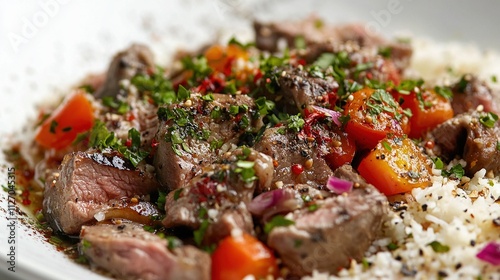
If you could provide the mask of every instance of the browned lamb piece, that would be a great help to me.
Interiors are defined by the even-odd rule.
[[[148,194],[158,189],[159,185],[151,173],[133,167],[115,152],[106,152],[91,151],[87,152],[76,152],[66,155],[57,172],[51,176],[52,180],[46,181],[43,204],[43,213],[53,229],[71,235],[78,234],[82,225],[95,221],[94,215],[99,212],[110,208],[121,207],[121,200]]]
[[[333,173],[323,156],[329,153],[331,143],[319,142],[318,139],[311,139],[294,132],[289,132],[281,133],[279,128],[269,128],[264,133],[260,141],[253,147],[258,151],[268,155],[273,159],[276,164],[272,181],[271,188],[276,188],[276,184],[286,186],[300,184],[305,184],[318,189],[322,189],[326,184],[328,179]],[[305,166],[303,171],[299,174],[294,174],[291,169],[294,164],[298,164]],[[319,127],[320,130],[330,134],[332,140],[335,137],[334,133],[323,128]],[[313,163],[309,168],[307,164],[308,161]],[[259,193],[265,190],[259,190]]]
[[[255,178],[251,178],[251,181],[245,181],[241,172],[245,172],[241,168],[242,161],[237,159],[243,155],[240,149],[224,156],[221,164],[214,164],[204,167],[203,173],[192,179],[187,186],[170,192],[167,197],[165,207],[166,214],[163,224],[166,228],[186,227],[196,230],[202,235],[197,242],[209,245],[217,242],[230,234],[233,229],[239,229],[249,233],[253,233],[253,224],[252,217],[247,208],[247,204],[252,200],[256,186],[262,189],[268,188],[271,181],[268,177],[272,177],[272,160],[267,156],[248,149],[249,153],[243,162],[252,165],[247,167],[253,170]]]
[[[388,205],[386,197],[375,189],[372,185],[367,184],[348,164],[337,169],[334,175],[344,180],[352,180],[357,186],[350,192],[316,200],[317,209],[313,211],[307,207],[290,213],[284,217],[294,222],[289,226],[274,227],[268,235],[267,244],[277,252],[286,266],[290,269],[292,274],[296,276],[310,275],[314,270],[336,274],[340,268],[347,267],[352,259],[361,261],[365,253],[374,240],[379,236],[383,222],[387,219]]]
[[[119,225],[103,224],[92,226],[84,226],[81,231],[79,249],[92,265],[101,268],[122,279],[167,280],[181,279],[210,280],[211,259],[209,254],[189,245],[182,245],[173,249],[167,240],[147,231],[143,230],[142,225],[131,223],[124,223]]]
[[[139,74],[146,74],[149,69],[153,69],[155,66],[153,53],[147,46],[139,44],[134,44],[115,55],[109,66],[104,83],[97,91],[95,94],[95,98],[102,98],[107,96],[111,97],[115,97],[120,94],[120,82],[123,80],[129,80]]]
[[[296,43],[297,38],[303,38],[305,45],[305,49],[303,52],[308,62],[312,62],[323,53],[328,52],[336,52],[343,48],[341,45],[345,45],[349,48],[359,49],[359,47],[375,49],[375,53],[380,49],[384,49],[390,58],[394,63],[397,69],[401,70],[405,68],[409,65],[412,53],[411,46],[408,44],[388,41],[377,34],[370,32],[361,24],[352,24],[337,26],[327,25],[316,17],[313,16],[301,21],[289,22],[263,23],[261,22],[254,22],[255,38],[257,47],[263,50],[274,52],[278,50],[280,40],[284,39],[289,48],[294,48]]]
[[[235,95],[213,94],[214,100],[210,101],[203,100],[201,95],[192,93],[189,102],[171,105],[163,108],[166,115],[160,116],[159,130],[156,134],[157,150],[154,158],[154,162],[159,182],[170,190],[174,190],[188,185],[190,180],[201,172],[202,167],[212,163],[218,158],[218,154],[230,149],[239,142],[239,137],[247,131],[258,125],[260,119],[254,119],[252,115],[255,111],[255,107],[253,99],[245,95]],[[230,107],[247,108],[245,112],[241,111],[235,115],[230,113]],[[185,125],[179,122],[188,122]]]
[[[469,111],[470,112],[460,114],[438,126],[430,132],[430,136],[428,140],[432,140],[436,144],[433,150],[433,154],[440,157],[447,162],[453,159],[457,156],[464,159],[467,163],[465,170],[467,175],[472,176],[478,171],[483,168],[488,172],[493,172],[493,174],[499,174],[500,170],[500,152],[499,148],[500,130],[500,125],[498,121],[494,120],[493,116],[485,112]],[[484,124],[486,120],[491,120],[491,125]]]
[[[479,105],[483,105],[483,110],[487,112],[492,112],[496,114],[500,114],[499,101],[500,103],[500,92],[493,90],[484,82],[475,76],[468,74],[466,74],[456,83],[452,87],[453,97],[451,101],[452,107],[455,115],[457,115],[471,111],[476,110]]]

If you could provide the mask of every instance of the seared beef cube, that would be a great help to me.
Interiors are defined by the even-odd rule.
[[[284,263],[291,271],[293,275],[300,276],[311,274],[315,270],[335,274],[343,267],[347,267],[352,259],[361,261],[370,245],[380,234],[382,225],[386,218],[388,210],[386,197],[380,193],[372,185],[366,185],[353,189],[350,193],[315,201],[316,210],[312,211],[307,207],[284,216],[295,223],[289,226],[274,227],[268,235],[267,244],[278,253]]]
[[[301,67],[287,66],[273,70],[273,75],[276,75],[277,79],[278,89],[274,92],[270,92],[266,90],[259,91],[258,94],[263,94],[267,99],[276,103],[276,107],[282,111],[291,114],[296,114],[300,112],[304,116],[304,110],[312,105],[327,107],[331,105],[328,103],[329,95],[334,95],[340,85],[331,77],[323,78],[314,77]]]
[[[279,128],[270,128],[265,131],[261,139],[255,146],[254,149],[270,156],[278,166],[275,166],[273,179],[271,187],[276,187],[276,184],[285,186],[299,184],[306,184],[316,188],[323,188],[326,184],[328,177],[334,174],[322,156],[328,154],[329,148],[329,143],[322,143],[318,145],[319,139],[310,138],[298,133],[287,131],[283,134]],[[292,165],[299,165],[303,167],[303,171],[296,175],[292,170]]]
[[[119,225],[103,224],[92,226],[84,226],[80,234],[81,241],[79,245],[80,252],[87,258],[92,265],[101,268],[122,279],[143,279],[147,280],[172,279],[210,279],[211,258],[209,254],[189,245],[171,248],[167,240],[144,230],[141,225],[130,223],[124,223]]]
[[[117,54],[113,59],[106,75],[104,84],[98,89],[94,95],[97,98],[102,100],[105,106],[99,107],[99,117],[107,126],[112,131],[123,141],[127,139],[129,129],[134,128],[141,132],[141,147],[145,149],[150,149],[152,140],[158,128],[157,107],[155,104],[151,104],[130,82],[132,78],[138,75],[149,75],[154,69],[153,54],[145,45],[134,44],[127,49]],[[121,107],[115,104],[126,104],[128,108],[127,113],[119,112],[116,106]],[[106,97],[114,101],[115,107],[109,106],[105,101]]]
[[[354,49],[356,52],[360,48],[372,49],[374,54],[379,51],[389,58],[400,72],[409,65],[412,53],[411,46],[404,43],[392,42],[385,40],[382,36],[377,36],[367,31],[364,25],[354,24],[339,26],[332,26],[324,24],[317,18],[311,17],[305,20],[296,22],[283,22],[266,24],[259,22],[254,22],[255,37],[257,48],[274,52],[278,50],[278,44],[280,40],[284,39],[288,47],[293,49],[296,45],[297,38],[302,38],[305,43],[305,51],[300,55],[304,56],[309,63],[317,59],[322,53],[329,52],[337,52],[343,49]]]
[[[438,126],[430,134],[430,139],[436,144],[432,152],[446,161],[451,160],[457,156],[464,159],[467,163],[465,170],[467,175],[472,176],[478,171],[483,168],[488,172],[493,172],[493,174],[499,174],[500,168],[500,150],[498,149],[500,136],[500,125],[494,115],[485,112],[471,111],[471,112],[460,114]]]
[[[479,105],[483,105],[483,110],[487,112],[493,112],[500,115],[500,109],[498,104],[500,96],[500,93],[493,90],[484,82],[483,82],[476,77],[469,74],[462,77],[452,88],[453,95],[452,102],[451,101],[455,116],[469,111],[476,110]]]
[[[105,96],[115,97],[120,94],[120,82],[123,80],[129,80],[139,74],[146,74],[148,70],[155,68],[153,55],[150,49],[144,45],[134,44],[127,49],[115,55],[109,67],[104,84],[101,87],[95,94],[95,97],[100,98],[107,97]]]
[[[94,221],[94,215],[113,206],[112,201],[136,196],[147,195],[159,187],[153,175],[144,170],[134,168],[121,157],[115,153],[89,151],[91,152],[77,152],[66,155],[57,173],[52,176],[53,180],[47,181],[44,192],[43,209],[44,215],[54,230],[60,231],[70,235],[78,234],[82,225]]]
[[[270,175],[267,168],[272,165],[271,159],[266,156],[258,156],[256,152],[249,149],[243,149],[224,156],[221,164],[215,164],[205,167],[202,174],[192,179],[189,185],[184,188],[172,191],[168,194],[165,206],[166,216],[162,223],[168,228],[177,227],[187,227],[198,230],[202,235],[198,243],[212,244],[229,235],[233,229],[240,229],[246,232],[253,233],[252,215],[248,212],[246,205],[252,200],[255,187],[265,181],[261,188],[269,188],[264,184],[269,184],[271,180],[261,179]],[[262,157],[268,159],[263,165]]]
[[[247,131],[252,130],[261,120],[253,118],[254,108],[253,98],[243,95],[237,95],[213,94],[214,101],[203,100],[199,94],[192,94],[190,99],[183,103],[160,108],[160,122],[158,131],[156,135],[157,149],[155,155],[154,162],[159,182],[171,190],[187,186],[190,180],[201,172],[202,167],[212,163],[218,158],[218,154],[223,153],[233,148],[238,142],[241,135]]]
[[[311,17],[301,21],[291,22],[285,22],[271,23],[267,24],[259,22],[254,22],[254,28],[256,36],[256,44],[258,48],[269,51],[274,52],[278,50],[278,44],[281,39],[286,40],[288,48],[293,48],[298,37],[300,37],[305,41],[306,45],[322,43],[327,41],[339,43],[344,43],[349,41],[353,41],[365,46],[380,45],[384,43],[384,38],[367,33],[363,25],[355,25],[333,26],[325,24],[319,19],[315,17]]]

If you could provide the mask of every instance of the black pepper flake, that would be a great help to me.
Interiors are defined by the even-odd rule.
[[[438,196],[438,200],[441,200],[442,198],[442,196]]]
[[[423,211],[427,211],[427,209],[428,205],[426,204],[424,204],[421,206]]]
[[[393,210],[397,212],[405,210],[407,210],[408,207],[402,202],[396,201],[398,202],[394,202],[394,204],[392,206]]]
[[[457,270],[461,268],[462,266],[462,264],[461,263],[457,263],[455,266],[456,271]]]
[[[400,273],[404,275],[405,276],[413,277],[414,276],[417,274],[417,271],[413,269],[411,269],[405,264],[403,264],[401,268]]]
[[[423,250],[421,249],[419,249],[419,255],[422,256],[423,256]]]
[[[119,225],[118,224],[117,229],[121,230],[125,229],[126,225],[122,224],[123,225]]]
[[[475,240],[471,240],[470,243],[470,244],[473,248],[476,244],[476,241]]]
[[[438,271],[438,276],[441,277],[446,277],[449,275],[444,271],[440,271],[442,270]]]

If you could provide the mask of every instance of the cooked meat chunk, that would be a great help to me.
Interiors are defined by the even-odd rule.
[[[205,244],[211,244],[230,234],[232,229],[241,229],[246,232],[253,232],[252,216],[248,211],[246,205],[252,200],[255,188],[265,176],[269,176],[268,172],[258,166],[260,157],[256,156],[257,152],[247,149],[249,152],[244,161],[239,160],[243,155],[241,150],[237,150],[230,155],[226,155],[222,164],[213,164],[204,168],[204,173],[192,179],[187,187],[170,192],[167,197],[167,201],[165,206],[166,214],[163,224],[168,228],[183,226],[195,229],[203,228],[204,234],[203,239]],[[266,165],[273,166],[269,158]],[[270,186],[262,185],[262,190]],[[271,181],[266,179],[264,185]]]
[[[213,94],[214,100],[210,101],[203,100],[199,94],[192,94],[189,101],[192,105],[177,104],[164,108],[160,108],[160,112],[165,113],[160,116],[160,123],[156,138],[158,145],[155,155],[154,162],[158,178],[161,184],[172,190],[187,186],[191,178],[201,173],[202,167],[212,163],[218,158],[218,154],[228,151],[239,142],[239,137],[258,124],[260,120],[255,120],[252,116],[254,109],[253,99],[244,95],[237,95]],[[239,112],[231,112],[231,108],[236,108]]]
[[[113,203],[117,204],[119,200],[136,196],[146,195],[155,190],[159,187],[153,175],[143,170],[133,168],[122,158],[115,153],[91,151],[89,152],[77,152],[66,155],[54,179],[46,182],[44,193],[43,208],[44,215],[54,229],[70,235],[78,234],[82,225],[93,221],[96,213],[114,207]]]
[[[347,47],[358,51],[360,47],[374,50],[375,54],[379,50],[385,50],[386,54],[399,70],[406,68],[409,64],[412,54],[412,50],[409,44],[388,41],[381,37],[367,31],[364,25],[358,24],[352,24],[340,26],[333,26],[325,24],[315,17],[311,17],[302,21],[296,22],[284,22],[267,24],[255,21],[254,25],[256,44],[258,48],[269,51],[274,52],[278,50],[280,40],[284,39],[290,49],[295,47],[297,38],[302,38],[305,43],[305,50],[303,54],[309,63],[317,59],[322,53],[329,52],[337,52]]]
[[[479,105],[483,105],[483,110],[487,112],[493,112],[500,115],[500,109],[498,104],[499,100],[495,100],[500,98],[500,93],[495,92],[487,85],[476,77],[469,74],[462,77],[452,88],[453,95],[452,102],[452,106],[455,115],[467,112],[472,110],[476,110]]]
[[[360,261],[371,244],[380,234],[382,224],[385,220],[388,210],[386,197],[380,193],[372,186],[364,183],[346,195],[340,195],[316,201],[317,210],[311,212],[307,207],[284,216],[288,219],[292,220],[295,224],[285,227],[274,227],[268,236],[267,244],[278,252],[284,264],[291,269],[292,274],[299,276],[310,274],[315,270],[335,274],[343,267],[347,267],[352,259]]]
[[[95,97],[100,98],[107,97],[105,96],[116,97],[120,92],[120,82],[123,80],[129,80],[139,74],[146,74],[148,69],[152,69],[154,66],[154,60],[153,55],[150,49],[144,45],[134,44],[127,49],[117,54],[113,59],[109,67],[104,84],[99,88],[95,94]]]
[[[353,41],[363,45],[379,45],[383,44],[385,40],[379,36],[375,36],[367,32],[363,25],[355,24],[340,26],[333,26],[326,24],[316,17],[310,17],[302,21],[273,23],[267,24],[259,22],[253,23],[256,36],[256,44],[258,48],[273,52],[278,50],[278,44],[280,39],[284,39],[289,47],[295,47],[296,38],[302,37],[306,44],[316,44],[328,41],[340,43],[345,43],[349,41]]]
[[[113,275],[125,279],[164,280],[175,279],[210,279],[210,255],[190,245],[170,248],[167,240],[163,239],[152,233],[144,231],[141,225],[130,223],[124,223],[119,225],[103,224],[92,226],[84,226],[80,234],[81,241],[79,245],[80,252],[94,265],[104,269]]]
[[[278,88],[275,92],[271,92],[264,90],[257,93],[265,95],[266,99],[271,100],[276,103],[276,107],[285,112],[292,114],[302,113],[304,116],[304,111],[309,105],[331,106],[328,102],[329,98],[329,95],[334,95],[339,86],[339,85],[332,77],[322,78],[314,77],[301,67],[296,67],[286,66],[288,67],[278,68],[274,70],[277,80]]]
[[[499,174],[500,168],[500,151],[498,147],[500,136],[500,123],[491,115],[485,112],[471,111],[456,116],[440,125],[431,131],[430,139],[436,143],[433,153],[447,162],[457,156],[463,158],[467,163],[465,168],[466,174],[471,176],[484,167],[487,171],[495,174]]]
[[[331,169],[321,155],[328,153],[320,149],[328,149],[328,143],[323,143],[323,145],[318,145],[317,140],[310,142],[307,137],[300,134],[292,132],[280,133],[279,128],[270,128],[265,131],[261,139],[254,147],[256,150],[268,155],[273,159],[277,166],[275,166],[273,179],[271,187],[275,187],[276,183],[285,185],[306,184],[318,188],[325,186],[329,176],[333,174]],[[294,174],[291,169],[294,164],[299,164],[303,166],[307,166],[306,161],[312,162],[311,168],[306,168],[299,174]]]

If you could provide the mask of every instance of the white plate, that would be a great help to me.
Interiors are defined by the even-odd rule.
[[[485,49],[500,50],[500,38],[496,31],[500,21],[496,14],[500,9],[500,2],[483,2],[479,5],[472,1],[441,1],[437,2],[401,0],[375,1],[267,1],[261,0],[245,1],[241,0],[175,1],[108,1],[35,0],[29,1],[0,1],[0,138],[4,141],[20,134],[21,129],[35,114],[34,104],[57,96],[88,73],[103,71],[114,53],[133,42],[141,42],[151,45],[157,56],[158,64],[163,64],[177,48],[194,48],[219,36],[226,38],[233,34],[251,39],[251,21],[255,18],[270,20],[302,18],[314,12],[329,22],[365,22],[370,30],[376,30],[386,35],[393,35],[397,31],[409,32],[415,35],[431,37],[435,40],[472,42]],[[0,211],[0,279],[106,279],[81,266],[77,265],[44,241],[37,233],[21,224],[16,227],[16,273],[9,272],[7,261],[9,249],[6,211]],[[0,157],[0,185],[7,185],[7,168],[12,166],[4,161],[2,153]],[[7,206],[6,193],[0,190],[0,208],[5,210]]]

